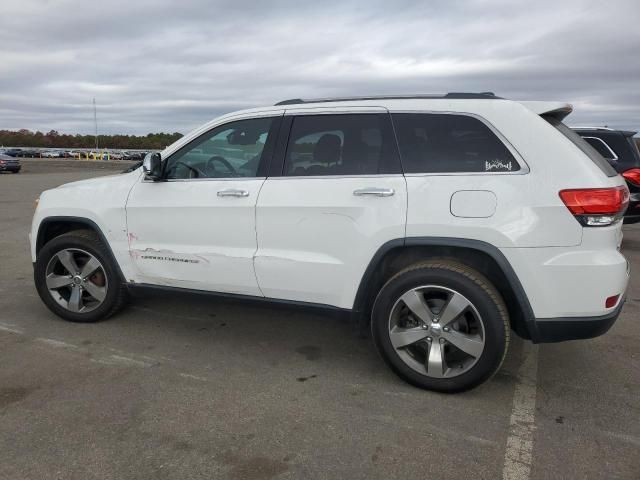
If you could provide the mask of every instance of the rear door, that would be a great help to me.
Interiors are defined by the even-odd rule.
[[[259,196],[256,213],[258,245],[255,261],[255,269],[259,285],[265,296],[351,308],[360,281],[367,266],[377,250],[388,240],[404,238],[407,202],[406,182],[402,174],[388,111],[382,108],[360,108],[358,112],[321,108],[286,112],[276,157],[280,162],[264,184]]]

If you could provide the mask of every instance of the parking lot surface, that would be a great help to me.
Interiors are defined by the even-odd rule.
[[[0,175],[0,479],[170,479],[215,478],[244,479],[446,478],[493,479],[603,478],[639,479],[640,467],[640,281],[633,275],[622,317],[605,336],[591,340],[534,346],[515,337],[502,369],[491,381],[472,391],[454,396],[420,391],[395,378],[377,355],[369,338],[361,338],[346,319],[298,310],[218,300],[199,295],[149,295],[133,299],[129,308],[106,322],[85,325],[64,322],[46,309],[35,292],[27,237],[36,198],[41,191],[74,180],[114,173],[123,166],[72,162],[57,164],[25,161],[23,173]],[[640,227],[627,226],[622,247],[635,272],[640,268]]]

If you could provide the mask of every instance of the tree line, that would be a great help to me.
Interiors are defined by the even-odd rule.
[[[25,129],[15,131],[7,130],[0,130],[0,146],[7,147],[33,147],[56,148],[95,148],[95,136],[91,135],[72,134],[62,134],[54,130],[44,133],[38,131],[34,132]],[[127,135],[98,135],[98,148],[123,149],[141,149],[145,150],[162,149],[184,136],[180,133],[162,133],[150,133],[145,136]]]

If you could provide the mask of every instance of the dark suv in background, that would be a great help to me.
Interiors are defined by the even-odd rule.
[[[634,136],[637,132],[611,129],[606,127],[577,127],[573,129],[602,155],[626,180],[630,193],[630,202],[625,214],[624,223],[635,223],[640,222],[640,152]]]

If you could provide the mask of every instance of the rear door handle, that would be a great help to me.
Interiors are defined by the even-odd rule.
[[[393,196],[395,192],[393,188],[380,188],[372,187],[370,188],[366,188],[354,190],[353,193],[356,196],[371,196],[386,197]]]
[[[249,196],[249,192],[245,190],[237,189],[226,189],[217,192],[217,196],[220,197],[247,197]]]

